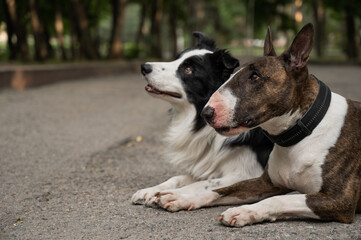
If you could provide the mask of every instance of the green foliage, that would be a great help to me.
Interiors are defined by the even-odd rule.
[[[126,11],[125,21],[126,27],[124,27],[123,32],[123,39],[125,42],[129,42],[134,41],[134,40],[136,36],[140,20],[139,17],[141,9],[139,4],[130,4],[130,2],[127,6]]]
[[[304,18],[303,23],[296,23],[293,14],[295,9],[294,0],[162,0],[161,10],[162,22],[162,47],[166,57],[170,55],[172,44],[170,18],[176,15],[176,26],[178,37],[185,41],[185,47],[191,46],[193,40],[191,33],[195,30],[204,32],[215,38],[219,47],[227,46],[238,54],[244,54],[248,52],[242,40],[250,36],[249,31],[253,30],[253,38],[258,39],[263,39],[268,25],[272,26],[273,37],[283,36],[290,40],[293,34],[306,22],[313,21],[313,6],[314,0],[303,0],[303,6],[299,9],[303,12]],[[122,30],[123,50],[123,57],[129,59],[138,57],[142,58],[151,57],[154,32],[151,32],[151,26],[153,21],[151,11],[157,0],[127,0],[124,26]],[[320,0],[324,5],[327,19],[325,29],[327,46],[333,54],[341,54],[346,34],[340,30],[344,23],[346,12],[353,17],[356,24],[356,33],[361,26],[361,0],[355,0],[341,1],[337,0]],[[110,42],[113,14],[111,0],[79,0],[84,8],[89,26],[92,40],[104,59],[107,57]],[[76,26],[74,19],[73,7],[70,0],[60,0],[64,28],[65,48],[69,55],[74,51],[73,59],[84,57]],[[55,29],[55,1],[43,0],[37,0],[38,12],[46,31],[49,35],[54,49],[58,52],[54,57],[59,58],[59,46]],[[20,23],[25,24],[29,37],[30,52],[34,52],[34,43],[31,36],[32,29],[30,23],[28,0],[15,0]],[[139,43],[135,43],[139,33],[142,4],[147,4],[143,34]],[[6,1],[2,1],[0,9],[0,23],[6,22],[4,7]],[[0,52],[1,61],[10,54],[8,50]],[[261,52],[257,47],[255,53]],[[251,29],[252,18],[254,29]]]
[[[342,10],[346,8],[348,8],[349,12],[351,15],[360,17],[361,15],[361,1],[357,0],[348,0],[344,1],[336,0],[323,0],[323,4],[328,7],[340,13],[344,12]]]
[[[134,42],[127,42],[126,44],[125,42],[124,48],[124,52],[123,54],[126,59],[133,59],[137,58],[139,54],[139,50]]]

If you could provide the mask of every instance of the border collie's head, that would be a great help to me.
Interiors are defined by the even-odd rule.
[[[228,79],[233,72],[235,68],[239,66],[238,60],[234,58],[226,51],[217,49],[214,41],[203,33],[198,32],[194,32],[193,36],[197,38],[198,42],[195,47],[187,49],[178,55],[174,61],[168,62],[148,62],[141,65],[141,72],[144,76],[148,84],[145,89],[149,93],[153,96],[163,99],[169,102],[176,108],[183,108],[193,103],[197,113],[194,131],[199,130],[205,125],[205,121],[200,117],[200,113],[212,94]]]

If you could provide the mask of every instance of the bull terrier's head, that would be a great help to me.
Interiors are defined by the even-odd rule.
[[[272,119],[289,114],[302,113],[305,111],[303,104],[304,98],[312,98],[313,96],[304,95],[304,91],[311,86],[317,90],[317,83],[313,84],[307,84],[309,76],[306,65],[312,48],[314,31],[312,24],[306,24],[297,35],[289,48],[279,56],[276,56],[272,42],[270,28],[268,30],[264,46],[264,56],[244,66],[237,72],[213,94],[203,110],[202,115],[212,127],[216,129],[220,134],[228,136],[239,134],[249,129],[265,124]]]

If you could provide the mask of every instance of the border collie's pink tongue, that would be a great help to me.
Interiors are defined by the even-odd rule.
[[[148,84],[145,88],[145,89],[147,92],[159,95],[163,94],[164,95],[168,95],[172,97],[179,98],[183,97],[181,95],[181,94],[173,92],[164,92],[157,89]]]
[[[163,93],[157,89],[152,87],[151,85],[147,85],[145,88],[146,91],[150,93],[159,94]]]

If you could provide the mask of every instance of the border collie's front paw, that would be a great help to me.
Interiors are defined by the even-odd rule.
[[[173,212],[179,211],[182,210],[187,210],[189,211],[198,208],[192,201],[191,196],[188,196],[188,197],[183,194],[179,194],[172,192],[161,192],[156,194],[156,198],[155,201],[158,206],[168,211]]]
[[[155,200],[154,195],[155,197],[155,193],[159,192],[158,191],[154,189],[150,188],[146,188],[146,189],[139,190],[134,194],[133,195],[131,199],[132,203],[137,205],[141,205],[146,204],[146,203],[151,201],[153,197]]]
[[[249,205],[243,205],[245,206],[236,207],[228,209],[220,215],[217,219],[217,221],[219,221],[223,224],[227,226],[236,227],[242,227],[246,225],[251,225],[255,223],[263,221],[263,219],[259,211],[258,211]]]

